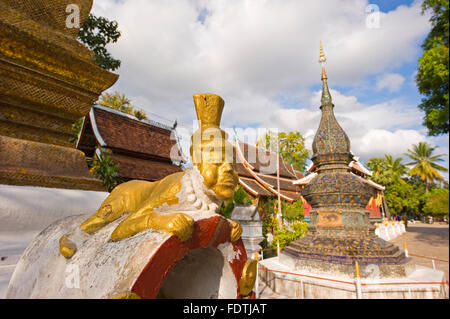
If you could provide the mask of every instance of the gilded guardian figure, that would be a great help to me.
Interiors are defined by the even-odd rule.
[[[200,128],[191,136],[192,144],[190,151],[193,161],[193,167],[181,172],[170,175],[159,181],[153,182],[134,180],[121,184],[114,189],[101,205],[97,212],[85,220],[80,226],[81,230],[88,234],[94,233],[106,225],[122,217],[123,219],[111,234],[111,240],[116,241],[129,237],[148,229],[158,229],[175,235],[183,242],[189,239],[193,232],[195,220],[192,215],[206,213],[218,213],[222,201],[232,197],[237,186],[238,177],[234,169],[235,161],[233,145],[226,141],[226,133],[220,129],[220,123],[224,102],[220,96],[213,94],[195,94],[193,98]],[[60,238],[60,253],[67,258],[71,258],[76,251],[76,244],[71,238],[71,233]],[[232,221],[232,241],[238,240],[242,233],[242,227],[236,222]]]

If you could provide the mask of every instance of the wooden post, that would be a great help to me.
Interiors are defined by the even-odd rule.
[[[360,272],[359,265],[357,261],[355,261],[355,273],[356,293],[357,299],[362,299],[361,283],[360,278]]]
[[[280,239],[277,239],[277,256],[279,262],[280,249],[279,240]]]

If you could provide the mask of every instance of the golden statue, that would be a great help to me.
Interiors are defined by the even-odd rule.
[[[192,144],[190,151],[194,166],[182,172],[172,174],[156,182],[133,180],[117,186],[105,200],[95,214],[85,220],[80,227],[85,233],[92,234],[106,225],[126,215],[111,234],[111,240],[115,241],[132,236],[149,228],[162,230],[175,235],[183,242],[189,239],[192,234],[194,226],[194,218],[182,212],[201,212],[207,211],[217,213],[223,200],[231,199],[238,184],[238,177],[234,169],[235,163],[233,145],[226,141],[226,133],[219,128],[224,102],[220,96],[213,94],[195,94],[193,98],[199,123],[199,129],[191,136]],[[71,241],[70,234],[60,238],[60,252],[64,257],[69,258],[76,252],[76,244]],[[232,241],[238,240],[242,233],[242,227],[236,222],[232,221]]]

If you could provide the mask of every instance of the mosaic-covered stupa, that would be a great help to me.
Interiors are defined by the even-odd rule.
[[[330,264],[339,268],[345,272],[352,271],[355,260],[362,266],[370,264],[385,265],[404,265],[409,260],[398,247],[377,237],[369,220],[369,211],[365,208],[373,193],[373,189],[358,176],[352,173],[348,165],[353,157],[350,148],[350,141],[347,135],[337,121],[333,111],[334,107],[327,83],[327,78],[324,66],[325,58],[321,44],[319,61],[322,65],[322,77],[323,87],[320,108],[322,112],[320,123],[312,144],[313,154],[312,160],[317,169],[318,174],[302,191],[302,195],[312,207],[309,231],[305,237],[291,243],[283,252],[284,256],[293,259],[302,261],[303,265],[308,265],[315,269],[329,270]],[[391,275],[393,268],[384,268],[385,275]],[[393,267],[400,270],[404,273],[404,267]]]

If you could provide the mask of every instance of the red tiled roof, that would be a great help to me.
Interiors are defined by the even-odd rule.
[[[294,193],[297,189],[296,187],[292,182],[295,180],[289,180],[285,178],[280,178],[280,189],[283,190],[294,191]],[[270,176],[256,173],[258,177],[268,184],[272,186],[274,189],[278,189],[277,180],[276,176]]]
[[[301,199],[301,194],[299,192],[284,190],[280,190],[280,193],[296,201]]]
[[[257,196],[257,195],[264,196],[272,196],[273,194],[262,186],[255,180],[250,178],[240,177],[239,180],[240,185],[247,191],[251,193],[252,195]]]
[[[137,179],[151,181],[156,181],[161,179],[173,173],[180,172],[181,168],[172,164],[153,161],[130,157],[122,155],[114,154],[108,154],[118,165],[118,172],[121,177],[125,179]]]
[[[301,172],[296,170],[294,170],[294,171],[294,172],[296,176],[297,179],[301,179],[302,178],[306,176]]]
[[[241,185],[254,195],[267,196],[278,196],[278,191],[276,165],[277,160],[275,152],[267,152],[256,147],[245,143],[240,142],[237,144],[236,171],[240,178]],[[283,198],[290,201],[301,199],[301,194],[297,191],[297,187],[291,183],[297,179],[295,171],[291,165],[284,162],[280,155],[280,193]]]
[[[249,144],[239,141],[239,146],[242,154],[246,160],[254,169],[254,171],[259,172],[265,174],[276,174],[277,155],[273,152],[266,151]],[[291,165],[285,162],[279,154],[280,171],[279,173],[280,177],[285,177],[289,178],[296,179],[296,176],[293,169]],[[239,162],[239,156],[235,159]]]
[[[142,154],[150,157],[157,158],[169,159],[174,156],[172,159],[178,161],[182,160],[177,144],[176,140],[171,139],[171,130],[153,125],[147,123],[116,112],[107,110],[95,105],[92,109],[95,119],[95,123],[94,134],[96,129],[105,143],[104,147]]]

